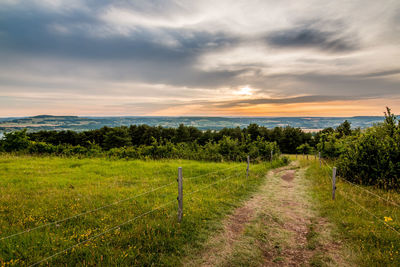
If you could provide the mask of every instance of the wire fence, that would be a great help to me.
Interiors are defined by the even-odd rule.
[[[137,219],[138,219],[158,210],[163,208],[171,204],[176,202],[176,200],[172,200],[156,208],[141,214],[133,218],[106,230],[89,238],[56,253],[41,260],[29,266],[36,266],[44,262],[48,261],[57,256],[64,253],[69,251],[79,246],[95,239],[101,236],[130,223]],[[221,179],[213,183],[186,194],[184,195],[188,196],[192,195],[201,191],[205,189],[213,186],[219,183],[226,181],[235,177],[238,178],[240,175],[240,173],[236,173],[236,174],[228,176],[228,177]],[[201,176],[198,176],[194,177],[188,178],[188,180],[199,177]],[[217,172],[210,172],[212,173],[207,173],[209,174],[213,174]],[[224,169],[226,170],[231,169],[233,168],[227,168],[229,169]],[[164,187],[167,186],[166,184]],[[161,186],[160,189],[162,188]]]
[[[176,184],[176,180],[171,182],[157,187],[142,193],[126,198],[86,211],[58,220],[40,225],[12,234],[0,238],[0,241],[2,241],[37,230],[54,225],[58,225],[67,221],[94,213],[104,209],[119,205],[120,204],[157,191],[170,186]],[[134,217],[124,222],[107,229],[95,235],[59,251],[36,262],[27,266],[36,266],[49,261],[58,256],[104,235],[147,215],[164,208],[178,201],[175,199],[166,203]],[[235,171],[233,174],[218,180],[212,183],[187,193],[185,193],[185,196],[190,196],[211,187],[228,180],[242,176],[246,174],[236,171],[244,165],[235,165],[230,167],[190,177],[184,179],[184,181],[191,181],[198,178],[205,177],[211,177],[221,173],[226,174],[227,171]]]
[[[131,200],[135,199],[141,196],[143,196],[161,189],[166,187],[175,183],[176,182],[172,182],[167,184],[153,189],[137,195],[128,198],[122,199],[106,205],[84,212],[68,217],[52,222],[35,227],[7,236],[0,238],[0,241],[3,240],[7,239],[20,235],[49,226],[58,224],[76,218],[90,214],[115,205]]]
[[[377,220],[377,221],[381,223],[396,234],[400,236],[400,231],[399,231],[389,224],[384,220],[369,210],[364,206],[355,200],[355,199],[348,196],[343,192],[339,190],[338,193],[345,199],[352,202],[360,208],[366,213]],[[351,182],[346,179],[342,177],[339,177],[339,179],[350,185],[353,188],[357,188],[362,190],[362,192],[365,192],[378,198],[379,199],[391,204],[395,206],[396,207],[400,207],[400,205],[395,202],[388,200],[381,196],[369,190],[368,190],[361,186]],[[333,169],[333,166],[329,165],[324,159],[321,159],[322,164],[325,166],[328,171],[328,175]],[[328,177],[330,176],[323,176],[329,181],[333,181]]]
[[[132,222],[137,219],[167,206],[175,202],[175,200],[171,200],[173,201],[167,202],[167,203],[149,211],[141,214],[135,217],[116,226],[110,228],[85,240],[58,252],[41,260],[30,265],[28,266],[36,266],[53,258],[59,255],[69,251],[79,246],[97,238],[121,227]]]
[[[221,170],[217,170],[212,172],[207,173],[192,177],[188,177],[187,179],[185,176],[185,181],[191,180],[206,176],[213,174],[230,170],[241,167],[242,166],[232,166]]]
[[[67,221],[73,219],[83,216],[85,216],[98,211],[126,202],[162,189],[176,183],[174,180],[173,182],[160,186],[150,190],[125,199],[121,199],[112,203],[103,206],[90,210],[83,212],[55,221],[27,229],[4,237],[0,237],[0,241],[4,240],[20,235],[36,230],[46,227],[59,224]],[[241,166],[234,166],[220,170],[218,170],[200,175],[192,177],[185,178],[185,181],[191,180],[202,177],[207,176],[218,173],[227,171],[235,168],[239,168]]]
[[[356,187],[366,193],[374,196],[392,205],[400,208],[400,204],[397,204],[399,203],[387,199],[365,188],[350,181],[341,176],[338,176],[338,178],[346,183],[347,183],[352,186]],[[329,165],[325,160],[322,160],[323,164],[328,167],[331,172],[333,168],[333,166]]]

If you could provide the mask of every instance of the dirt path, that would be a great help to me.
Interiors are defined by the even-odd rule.
[[[267,175],[265,182],[256,193],[223,222],[223,230],[209,239],[205,245],[203,251],[197,255],[193,255],[184,260],[184,266],[300,266],[347,265],[338,257],[339,246],[332,241],[330,231],[331,225],[317,216],[311,200],[308,195],[308,182],[304,177],[304,169],[300,169],[295,162],[288,166],[270,171]]]

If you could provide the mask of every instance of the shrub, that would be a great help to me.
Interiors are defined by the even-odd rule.
[[[3,143],[3,147],[6,152],[21,151],[26,150],[30,144],[28,136],[26,134],[26,129],[22,130],[3,134],[5,135],[4,136],[2,143]]]
[[[384,188],[400,188],[400,123],[392,113],[387,109],[386,117],[384,122],[368,129],[362,133],[356,138],[348,137],[344,139],[345,143],[338,161],[338,166],[340,175],[353,182],[369,185],[375,185]]]
[[[29,144],[28,148],[28,152],[34,154],[49,154],[56,153],[57,151],[57,146],[43,142],[39,142],[31,141]]]

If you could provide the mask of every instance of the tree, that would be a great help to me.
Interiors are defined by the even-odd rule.
[[[344,136],[348,136],[351,135],[352,131],[351,130],[351,123],[350,123],[346,120],[336,128],[336,132],[339,134],[338,137],[341,138]]]
[[[303,154],[309,154],[312,150],[311,146],[307,143],[303,144],[302,144],[296,148],[297,152]]]
[[[190,139],[190,134],[188,128],[183,125],[185,124],[180,124],[177,130],[176,137],[175,135],[175,140],[177,143],[180,142],[188,142]]]
[[[104,141],[104,148],[108,150],[112,148],[116,148],[120,147],[129,146],[131,145],[131,138],[129,134],[128,129],[127,127],[117,127],[113,128],[109,128],[109,131],[105,134]]]
[[[9,152],[16,151],[21,151],[27,149],[30,143],[29,138],[26,133],[27,131],[25,128],[24,130],[7,133],[5,133],[3,141],[3,146],[5,151]]]
[[[388,132],[392,138],[396,128],[397,127],[400,128],[400,121],[396,127],[396,122],[397,119],[395,115],[391,113],[391,109],[388,107],[386,107],[387,112],[384,112],[385,116],[384,124],[383,124],[385,128]]]

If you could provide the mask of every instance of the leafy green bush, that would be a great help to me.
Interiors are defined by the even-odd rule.
[[[332,158],[336,158],[340,156],[343,153],[345,140],[344,139],[348,138],[344,136],[343,138],[338,137],[340,136],[337,132],[333,132],[331,133],[327,133],[321,134],[320,138],[320,142],[317,145],[317,150],[321,152],[321,156],[323,157]]]
[[[67,143],[58,143],[51,138],[47,138],[51,143],[37,140],[47,140],[36,138],[31,141],[25,131],[19,131],[7,134],[2,142],[7,152],[15,152],[20,151],[32,154],[50,154],[72,156],[105,156],[117,158],[146,159],[182,159],[212,161],[218,162],[225,161],[245,161],[248,154],[252,161],[266,161],[271,160],[272,154],[276,155],[280,155],[280,149],[276,142],[271,142],[267,141],[262,137],[253,133],[252,137],[249,133],[246,137],[237,127],[237,136],[240,138],[233,138],[230,136],[223,136],[216,141],[209,140],[205,143],[199,144],[196,139],[189,140],[192,136],[196,136],[202,132],[198,132],[192,127],[185,127],[181,125],[177,132],[181,139],[187,141],[176,143],[172,142],[170,139],[156,138],[151,135],[145,144],[133,146],[130,140],[128,128],[124,127],[108,128],[104,127],[104,139],[92,140],[94,141],[86,140],[84,145],[74,145]],[[67,140],[74,140],[74,134],[69,133],[62,136]],[[149,131],[154,128],[148,128]]]
[[[55,153],[58,151],[57,146],[51,145],[53,144],[48,144],[44,142],[40,142],[30,141],[29,144],[28,148],[28,152],[32,154],[50,154]]]
[[[266,161],[271,159],[271,151],[274,151],[274,155],[280,155],[280,151],[279,148],[275,142],[271,143],[259,138],[255,141],[246,143],[229,137],[224,137],[218,142],[208,142],[203,146],[196,143],[182,143],[174,144],[168,141],[163,144],[159,144],[155,139],[151,145],[143,145],[136,147],[131,147],[113,148],[106,152],[106,155],[110,157],[122,158],[145,159],[172,159],[174,158],[194,160],[200,160],[220,162],[223,161],[245,161],[247,156],[250,155],[252,161]]]
[[[368,129],[360,134],[357,138],[348,137],[343,140],[343,146],[339,156],[338,165],[340,175],[353,182],[368,185],[375,185],[384,188],[400,188],[400,123],[394,115],[387,109],[386,117],[384,122]]]
[[[307,154],[311,153],[312,151],[312,150],[311,146],[307,143],[306,143],[304,144],[303,144],[297,147],[296,149],[298,153]]]
[[[3,149],[7,152],[22,151],[26,150],[29,146],[30,142],[28,137],[26,133],[26,128],[25,130],[12,132],[8,133],[5,133],[4,136],[2,143],[3,143]]]

